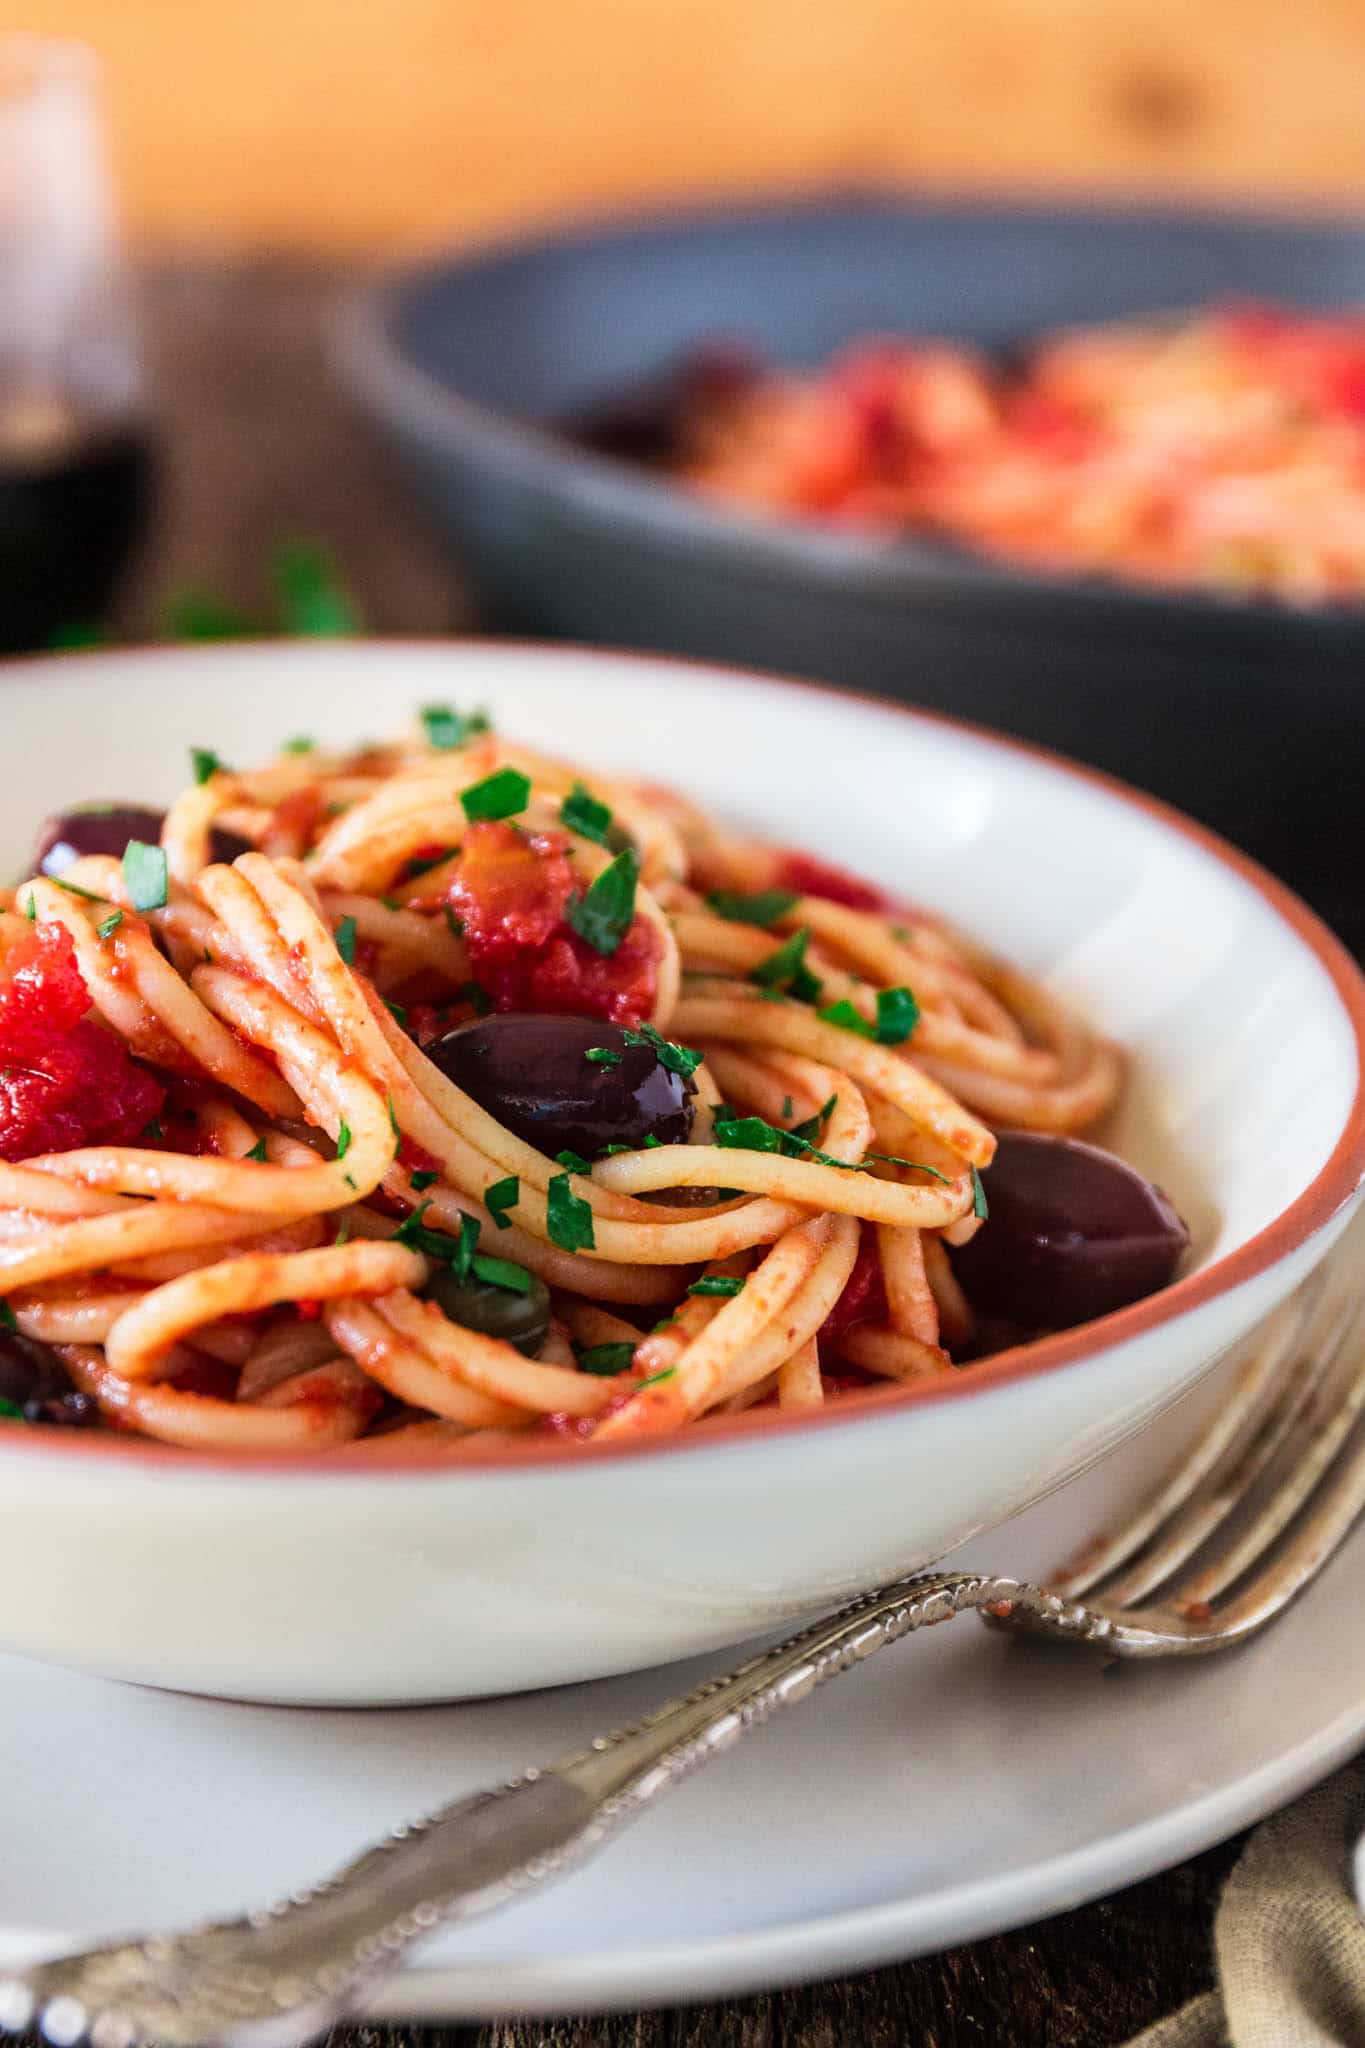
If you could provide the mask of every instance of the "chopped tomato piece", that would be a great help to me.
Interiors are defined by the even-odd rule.
[[[562,834],[527,834],[506,821],[475,823],[465,835],[459,867],[450,887],[449,905],[463,921],[464,940],[475,977],[498,1011],[550,1012],[590,1016],[632,1025],[648,1015],[655,1003],[660,945],[653,927],[638,915],[612,955],[600,954],[570,926],[564,913],[576,886]]]
[[[852,909],[873,912],[884,911],[892,907],[881,890],[840,868],[794,850],[782,854],[774,886],[801,894],[816,896]]]
[[[162,1084],[146,1069],[134,1062],[117,1039],[84,1016],[90,1001],[69,934],[57,925],[42,925],[19,940],[0,966],[0,1158],[13,1161],[90,1144],[130,1142],[159,1113],[166,1096]]]
[[[818,1332],[819,1341],[835,1344],[858,1324],[885,1322],[888,1312],[875,1232],[871,1226],[864,1223],[857,1256],[843,1290]]]

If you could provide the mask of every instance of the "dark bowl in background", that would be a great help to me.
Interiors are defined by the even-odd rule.
[[[729,510],[575,443],[561,428],[664,373],[695,345],[723,334],[782,362],[816,363],[849,337],[868,330],[938,333],[1005,349],[1053,326],[1182,307],[1230,293],[1325,308],[1365,300],[1365,226],[1172,211],[934,203],[861,197],[770,205],[582,229],[409,266],[350,298],[337,331],[340,371],[392,445],[473,582],[482,623],[501,631],[653,648],[805,674],[968,717],[1059,748],[1157,792],[1215,826],[1293,880],[1353,939],[1365,943],[1365,863],[1356,786],[1365,755],[1365,606],[1313,611],[1012,569],[922,540],[866,538]]]

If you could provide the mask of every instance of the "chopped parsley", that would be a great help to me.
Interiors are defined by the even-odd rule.
[[[706,899],[707,905],[726,921],[749,923],[768,929],[780,918],[790,912],[800,898],[794,893],[777,888],[749,895],[721,890],[711,892]]]
[[[576,1353],[579,1370],[598,1376],[614,1376],[630,1370],[636,1345],[627,1341],[611,1341],[588,1347]]]
[[[418,1193],[423,1192],[438,1181],[440,1177],[439,1172],[432,1170],[414,1170],[410,1177],[410,1184],[413,1190]]]
[[[570,793],[561,804],[559,815],[561,823],[567,828],[599,845],[605,845],[613,814],[609,806],[596,799],[581,781],[576,781]]]
[[[619,1155],[630,1153],[638,1148],[633,1147],[622,1142],[612,1141],[602,1147],[597,1156],[601,1158],[608,1158]]]
[[[923,1172],[945,1184],[950,1184],[950,1177],[919,1163],[893,1155],[870,1153],[858,1162],[843,1161],[818,1148],[806,1132],[817,1133],[838,1099],[832,1097],[815,1118],[790,1131],[774,1126],[759,1116],[717,1116],[714,1126],[714,1142],[720,1149],[737,1149],[777,1154],[831,1167],[843,1171],[861,1171],[874,1160]]]
[[[459,938],[463,937],[465,929],[464,920],[460,917],[446,903],[443,907],[445,923],[452,936]]]
[[[337,1161],[344,1160],[351,1146],[353,1134],[348,1123],[343,1119],[339,1124],[336,1142],[335,1157]]]
[[[408,1011],[406,1005],[387,999],[383,999],[385,1007],[400,1027],[406,1029],[408,1021]]]
[[[973,1193],[973,1215],[980,1220],[986,1220],[990,1214],[983,1182],[977,1169],[974,1164],[970,1169],[970,1174]]]
[[[124,913],[120,910],[116,910],[97,925],[97,934],[101,939],[110,937],[119,927],[123,921]]]
[[[349,1241],[351,1234],[351,1219],[349,1215],[342,1218],[335,1231],[333,1242],[334,1247],[340,1247]]]
[[[547,1229],[551,1240],[562,1249],[572,1252],[595,1249],[593,1214],[590,1205],[572,1190],[568,1171],[551,1178],[547,1190]]]
[[[71,881],[59,877],[55,877],[56,884],[66,892],[87,901],[99,903],[109,900],[97,892],[85,888]]]
[[[619,1051],[606,1047],[597,1046],[586,1049],[584,1057],[589,1062],[605,1067],[614,1067],[621,1064],[623,1056]]]
[[[512,767],[503,767],[461,792],[460,799],[466,815],[472,821],[496,821],[512,817],[525,809],[530,795],[530,779],[521,771]]]
[[[487,1187],[484,1192],[484,1202],[498,1229],[506,1229],[510,1226],[506,1211],[516,1206],[520,1197],[520,1185],[518,1176],[508,1176]]]
[[[475,1253],[470,1263],[473,1276],[483,1282],[517,1294],[528,1295],[534,1291],[535,1283],[533,1276],[523,1267],[513,1262],[493,1256]]]
[[[908,988],[900,986],[876,992],[876,1022],[871,1021],[847,998],[824,1007],[817,1013],[822,1020],[874,1042],[888,1046],[904,1043],[912,1034],[918,1022],[920,1013],[916,998]]]
[[[456,750],[473,738],[487,733],[492,727],[487,712],[479,711],[466,715],[445,704],[432,704],[421,708],[420,716],[429,746],[441,751]]]
[[[357,929],[356,918],[348,914],[340,922],[335,933],[335,942],[341,958],[349,967],[354,965],[356,949]]]
[[[655,1385],[673,1378],[676,1372],[676,1367],[670,1366],[653,1373],[640,1381],[635,1391],[638,1392]]]
[[[784,1098],[782,1109],[782,1114],[784,1118],[789,1119],[794,1115],[794,1105],[792,1096],[788,1093]]]
[[[565,917],[573,929],[599,954],[609,957],[615,953],[634,921],[636,888],[639,874],[639,859],[633,847],[627,847],[604,868],[581,897],[571,897],[565,906]]]
[[[7,1397],[0,1397],[0,1419],[22,1422],[26,1420],[23,1410],[20,1406]]]
[[[141,1135],[153,1141],[161,1141],[164,1137],[164,1127],[159,1117],[153,1117],[142,1129]]]
[[[261,1163],[267,1163],[266,1141],[263,1137],[243,1155],[245,1160]]]
[[[24,915],[30,921],[36,921],[37,913],[36,900],[31,891],[25,903]]]
[[[569,1148],[565,1148],[555,1155],[557,1163],[572,1173],[586,1174],[591,1172],[591,1163],[577,1152]]]
[[[455,992],[456,999],[466,1001],[479,1016],[487,1015],[492,1007],[491,999],[479,983],[471,979],[458,987]]]
[[[689,1296],[708,1297],[735,1297],[744,1290],[745,1278],[723,1275],[705,1275],[689,1285],[687,1292]]]
[[[427,1228],[422,1220],[431,1205],[429,1200],[421,1203],[404,1221],[395,1233],[395,1241],[436,1261],[451,1266],[457,1280],[463,1281],[467,1278],[480,1227],[477,1218],[467,1214],[462,1215],[458,1237]]]
[[[378,897],[379,902],[387,909],[392,912],[400,912],[404,907],[397,897],[387,894]]]
[[[805,965],[805,955],[810,937],[809,928],[804,926],[793,933],[783,944],[751,970],[749,979],[761,987],[789,993],[798,1000],[815,1001],[821,992],[821,983]]]
[[[652,1024],[645,1023],[636,1030],[627,1028],[622,1032],[626,1044],[632,1046],[642,1044],[651,1047],[662,1066],[685,1079],[690,1079],[702,1062],[703,1056],[701,1052],[664,1038]]]
[[[401,1133],[396,1111],[391,1092],[386,1092],[386,1104],[388,1117],[393,1134],[396,1139],[401,1139]]]
[[[296,736],[283,743],[281,752],[286,754],[297,755],[305,754],[316,750],[316,742],[311,736]]]
[[[838,1094],[832,1094],[814,1115],[791,1127],[789,1135],[800,1140],[813,1142],[822,1135],[824,1128],[838,1103]]]
[[[168,900],[168,865],[165,850],[160,846],[133,839],[128,842],[122,858],[122,873],[132,906],[137,911],[144,912],[164,907]]]
[[[195,747],[190,750],[192,766],[196,785],[203,785],[214,775],[221,771],[223,765],[216,753],[208,749]]]
[[[14,1311],[8,1300],[2,1300],[0,1304],[0,1326],[12,1332],[17,1332],[19,1325]]]

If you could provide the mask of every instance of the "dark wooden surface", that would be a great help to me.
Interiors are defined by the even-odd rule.
[[[337,275],[299,265],[246,264],[206,259],[159,266],[146,279],[147,336],[154,397],[164,425],[166,470],[159,524],[121,606],[124,626],[136,635],[152,631],[167,591],[189,581],[207,582],[245,605],[260,604],[262,571],[273,540],[294,534],[325,540],[334,549],[373,629],[394,633],[440,633],[460,624],[466,613],[452,576],[326,373],[322,334]],[[1211,1909],[1236,1847],[1224,1847],[1112,1898],[1020,1931],[875,1973],[737,2001],[641,2014],[444,2030],[340,2028],[338,2048],[555,2048],[1111,2048],[1208,1984]],[[971,1828],[973,1800],[990,1794],[964,1796],[962,1825]]]

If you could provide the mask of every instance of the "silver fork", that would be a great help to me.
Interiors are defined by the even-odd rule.
[[[58,2048],[228,2042],[260,2047],[307,2039],[397,1966],[408,1950],[436,1927],[496,1908],[574,1864],[624,1822],[762,1722],[899,1638],[972,1609],[998,1625],[1132,1659],[1222,1651],[1262,1630],[1307,1585],[1339,1546],[1365,1503],[1365,1343],[1365,1298],[1352,1282],[1365,1244],[1365,1220],[1245,1347],[1232,1393],[1202,1437],[1133,1518],[1055,1576],[1049,1587],[979,1572],[925,1571],[869,1593],[632,1727],[597,1739],[585,1750],[402,1826],[331,1878],[265,1909],[182,1933],[115,1942],[54,1959],[0,1980],[0,2031],[37,2027]]]

